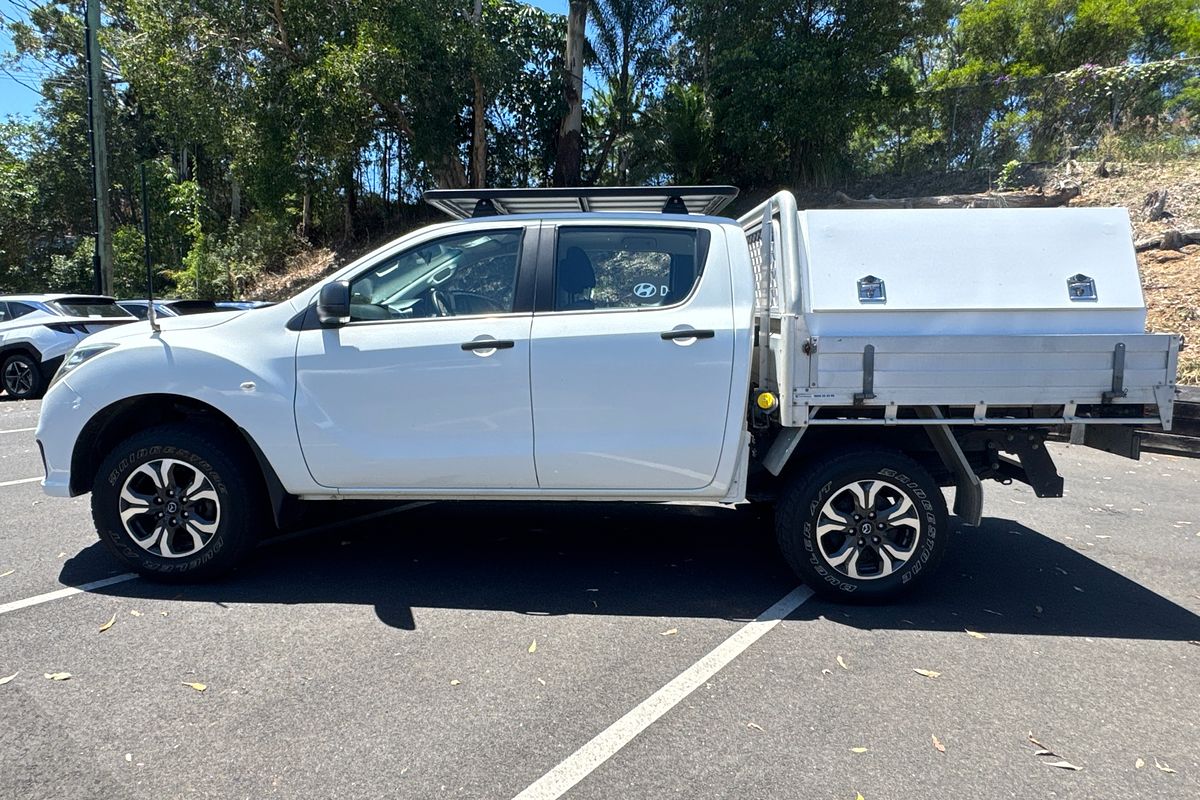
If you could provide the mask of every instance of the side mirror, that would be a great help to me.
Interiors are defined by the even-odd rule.
[[[335,326],[349,323],[351,319],[350,304],[350,281],[342,280],[329,283],[321,287],[317,305],[317,313],[319,321],[323,326]]]

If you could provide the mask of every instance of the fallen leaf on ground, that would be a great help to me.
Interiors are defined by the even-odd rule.
[[[827,669],[822,669],[822,674],[825,675],[829,675],[831,676],[833,674],[832,671],[826,668]]]
[[[11,569],[3,573],[0,573],[0,578],[10,576],[8,575],[14,574],[15,570],[16,569]]]
[[[932,743],[934,748],[941,753],[946,753],[946,748],[943,743],[939,740],[937,736],[931,734]]]
[[[127,762],[131,762],[132,760],[132,756],[130,753],[126,753],[125,756],[125,761]]]
[[[868,752],[868,748],[864,747],[851,747],[850,752],[858,754],[864,753]]]
[[[1073,771],[1080,771],[1082,768],[1062,759],[1061,761],[1049,762],[1042,762],[1048,766]]]
[[[110,619],[99,627],[99,632],[104,632],[111,628],[115,623],[117,616],[115,612]]]
[[[913,669],[914,672],[920,675],[931,679],[940,677],[941,673],[936,671],[914,668]]]
[[[545,680],[539,677],[535,679],[542,685],[545,686],[546,684]]]
[[[747,723],[747,727],[753,729],[760,731],[765,730],[761,726],[753,722]]]
[[[143,615],[141,611],[135,610],[137,609],[129,611],[130,615],[137,617],[139,617]]]
[[[65,672],[58,672],[54,673],[45,673],[43,677],[55,681],[63,681],[72,678],[71,673]]]
[[[838,655],[836,658],[838,665],[843,669],[848,671],[849,667],[848,666],[841,655]]]
[[[1135,760],[1135,769],[1142,769],[1145,765],[1145,761],[1140,757]]]
[[[457,686],[461,684],[461,681],[457,679],[453,679],[449,682],[451,686]]]
[[[534,639],[528,647],[528,653],[535,653],[537,649],[537,643]]]
[[[1078,586],[1073,586],[1074,590],[1078,592],[1085,592],[1083,591],[1085,590]]]
[[[1050,750],[1040,749],[1033,754],[1036,756],[1053,756],[1058,755]]]
[[[207,688],[206,684],[201,683],[187,682],[181,682],[181,684],[189,687],[193,689],[198,692],[204,692]]]
[[[1043,613],[1043,607],[1039,605],[1035,605],[1035,615],[1039,615]]]
[[[660,632],[660,636],[670,636],[678,634],[678,628],[671,628],[667,630]]]
[[[1005,616],[1000,612],[996,611],[986,608],[982,609],[987,613],[992,614],[996,616]]]
[[[1200,646],[1200,640],[1190,640],[1189,639],[1188,644],[1198,646]]]
[[[0,678],[0,685],[6,684],[14,679],[19,673],[19,671],[8,676]]]
[[[64,551],[65,552],[60,552],[57,557],[60,558],[68,556],[66,555],[68,554]]]
[[[988,637],[981,633],[967,629],[964,631],[971,637],[977,639],[985,639]]]
[[[1160,770],[1166,773],[1176,774],[1176,770],[1175,770],[1168,765],[1164,763],[1158,762],[1160,761],[1155,757],[1155,766]]]
[[[865,800],[865,799],[861,793],[857,792],[856,791],[856,796],[855,800]]]

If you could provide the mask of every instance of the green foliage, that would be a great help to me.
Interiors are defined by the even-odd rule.
[[[1000,170],[996,179],[996,187],[1001,190],[1008,190],[1016,188],[1014,182],[1016,174],[1021,166],[1021,162],[1015,159],[1007,162]]]
[[[360,246],[425,219],[412,210],[426,187],[464,185],[469,181],[476,84],[483,102],[488,184],[521,186],[549,184],[565,102],[562,83],[565,19],[517,0],[483,0],[478,20],[471,0],[245,3],[228,0],[115,0],[106,4],[101,43],[109,79],[100,101],[108,121],[117,294],[142,295],[145,290],[139,168],[147,170],[151,260],[158,294],[233,297],[309,243]],[[1161,160],[1197,152],[1200,133],[1200,0],[590,0],[587,26],[584,179],[597,184],[728,181],[749,189],[834,182],[855,175],[984,168],[1012,182],[1012,164],[1092,155],[1124,160]],[[33,121],[0,123],[0,290],[91,289],[92,212],[82,28],[75,6],[50,2],[30,7],[26,22],[5,22],[14,44],[7,65],[36,60],[44,99]]]

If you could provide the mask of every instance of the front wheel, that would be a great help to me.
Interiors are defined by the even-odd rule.
[[[265,524],[265,509],[255,488],[262,484],[249,457],[232,436],[220,431],[181,425],[166,425],[135,434],[116,448],[102,463],[92,489],[92,514],[101,540],[128,566],[144,576],[163,581],[190,581],[215,577],[235,567],[249,553]]]
[[[890,599],[912,590],[933,573],[947,548],[949,529],[948,514],[941,490],[923,467],[898,451],[876,449],[851,451],[808,468],[785,488],[776,512],[776,535],[787,564],[818,594],[835,599],[868,601]]]
[[[17,354],[5,359],[2,370],[2,378],[4,389],[11,398],[20,400],[35,399],[43,395],[46,382],[41,370],[41,366],[32,357],[22,354]]]

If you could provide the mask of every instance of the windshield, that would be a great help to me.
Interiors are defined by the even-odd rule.
[[[100,317],[107,318],[115,317],[122,318],[135,317],[130,312],[116,304],[114,300],[103,298],[65,298],[48,304],[64,315],[77,317],[92,318]]]

